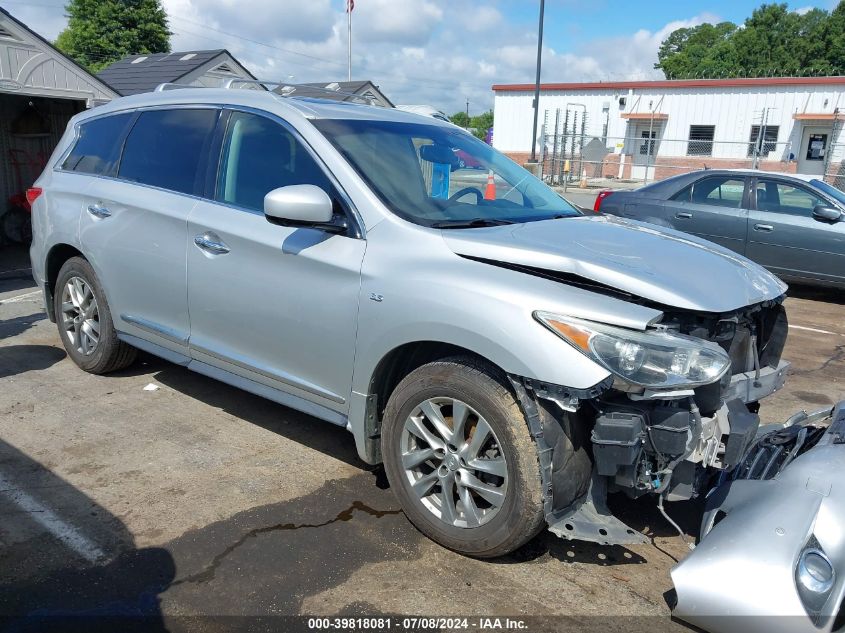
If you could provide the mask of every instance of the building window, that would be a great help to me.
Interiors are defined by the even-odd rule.
[[[777,140],[779,131],[779,126],[773,126],[769,125],[763,126],[763,136],[761,140],[760,135],[760,125],[752,125],[747,156],[751,157],[755,155],[755,151],[759,156],[768,156],[769,153],[776,151]]]
[[[689,132],[687,152],[687,156],[711,156],[715,131],[715,125],[691,125]]]
[[[641,132],[641,137],[642,141],[639,147],[639,155],[654,155],[657,132],[645,130]]]

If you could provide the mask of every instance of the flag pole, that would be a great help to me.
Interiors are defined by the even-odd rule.
[[[352,35],[352,9],[354,0],[347,0],[347,4],[348,26],[348,81],[352,81],[352,43],[351,39]]]

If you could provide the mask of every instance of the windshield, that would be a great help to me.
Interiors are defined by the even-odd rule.
[[[815,179],[810,183],[823,192],[837,200],[840,204],[845,205],[845,193],[839,189],[821,180]]]
[[[525,222],[581,215],[577,210],[530,173],[470,134],[456,128],[433,124],[362,120],[339,120],[325,119],[312,122],[344,156],[387,206],[400,217],[420,225],[438,228],[467,228]]]

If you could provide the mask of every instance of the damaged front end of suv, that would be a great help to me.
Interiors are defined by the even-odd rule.
[[[524,407],[531,408],[529,394],[557,403],[563,414],[592,429],[589,437],[594,468],[588,491],[568,507],[555,507],[553,495],[546,508],[550,529],[559,536],[608,544],[645,543],[645,537],[614,518],[605,505],[606,492],[621,491],[632,497],[654,493],[666,501],[687,500],[705,492],[714,475],[735,468],[754,439],[759,426],[759,401],[783,387],[789,364],[781,358],[789,326],[781,297],[728,313],[718,314],[667,309],[649,331],[641,332],[542,312],[534,313],[537,320],[613,374],[587,393],[525,380],[513,380]],[[529,421],[534,417],[541,455],[541,467],[546,469],[550,489],[567,484],[555,481],[552,446],[541,445],[550,428],[526,411]],[[551,453],[543,465],[543,449]]]
[[[568,311],[534,310],[533,320],[575,349],[581,358],[605,371],[605,378],[585,389],[511,375],[510,380],[536,441],[546,497],[545,514],[550,530],[561,537],[610,544],[643,543],[647,538],[615,518],[605,505],[606,493],[621,491],[632,497],[656,494],[663,513],[663,501],[684,501],[706,492],[714,476],[736,467],[760,427],[760,401],[783,387],[790,364],[781,358],[789,329],[783,301],[787,287],[764,269],[717,246],[671,231],[659,232],[636,222],[597,217],[541,227],[542,222],[447,238],[447,244],[462,257],[592,294],[649,320],[629,325],[617,317],[610,323],[575,306]],[[581,448],[589,457],[588,473],[575,457]],[[637,253],[626,252],[625,243],[636,245]],[[701,272],[692,271],[689,261],[701,264]],[[648,261],[640,255],[645,250],[653,255]]]

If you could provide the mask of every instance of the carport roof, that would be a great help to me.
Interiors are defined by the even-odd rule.
[[[153,91],[160,83],[175,83],[181,78],[218,57],[227,62],[235,59],[226,49],[215,49],[152,54],[139,54],[128,56],[100,71],[97,76],[124,96]],[[253,76],[246,70],[247,76]]]

